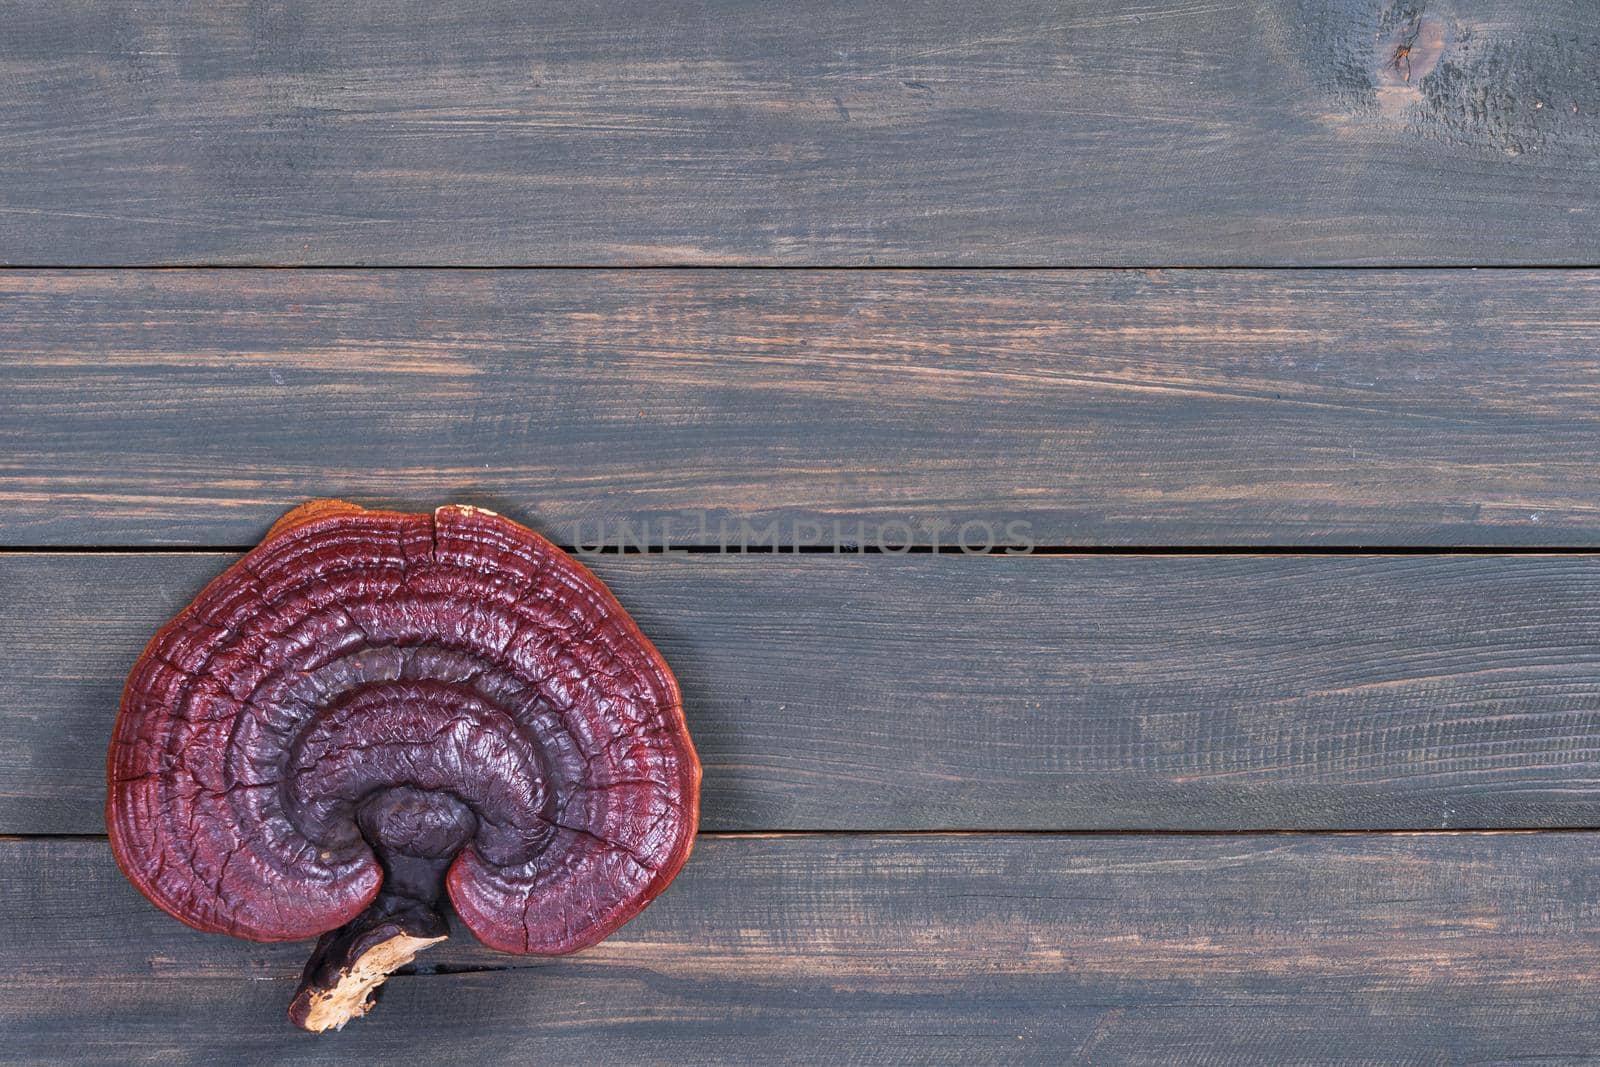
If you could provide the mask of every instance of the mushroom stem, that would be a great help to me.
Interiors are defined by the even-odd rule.
[[[308,961],[288,1012],[291,1022],[313,1033],[340,1029],[350,1020],[363,1016],[375,1003],[374,993],[393,971],[410,963],[420,951],[448,938],[448,924],[439,909],[448,859],[380,853],[387,878],[375,901],[353,921],[322,936]]]

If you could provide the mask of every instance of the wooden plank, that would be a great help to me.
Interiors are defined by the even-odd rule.
[[[1592,272],[1200,272],[976,273],[922,272],[180,272],[0,273],[0,544],[248,546],[290,505],[318,494],[425,509],[452,499],[485,504],[529,522],[563,543],[621,540],[620,522],[651,544],[872,541],[955,544],[969,522],[968,543],[1147,545],[1600,545],[1599,274]]]
[[[1397,836],[806,837],[703,839],[679,881],[645,913],[597,948],[561,961],[493,955],[462,934],[428,953],[418,975],[393,979],[370,1018],[319,1040],[292,1030],[282,1014],[307,945],[253,945],[190,931],[145,903],[118,875],[102,840],[0,842],[0,876],[9,906],[0,911],[0,1016],[8,1058],[114,1062],[499,1062],[536,1048],[542,1062],[1066,1062],[1242,1062],[1461,1063],[1517,1058],[1567,1063],[1589,1056],[1600,1015],[1600,852],[1590,834]]]
[[[934,0],[887,6],[828,0],[783,4],[603,0],[538,9],[503,0],[395,9],[385,2],[255,4],[246,1],[5,3],[0,76],[8,88],[0,172],[0,261],[24,264],[614,264],[675,263],[1108,265],[1596,262],[1600,193],[1589,169],[1600,146],[1600,98],[1590,73],[1600,61],[1600,37],[1588,0],[1457,0],[1446,8],[1362,0],[1253,0],[987,4]]]
[[[1600,616],[1600,556],[1020,557],[1015,556],[603,557],[595,565],[676,669],[706,772],[702,827],[709,830],[1427,828],[1600,825]],[[100,832],[104,751],[124,675],[148,636],[233,557],[209,554],[0,554],[0,824],[2,832]]]

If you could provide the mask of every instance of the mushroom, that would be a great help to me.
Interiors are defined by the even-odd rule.
[[[108,756],[107,823],[113,852],[127,878],[156,905],[192,927],[260,942],[319,938],[289,1011],[293,1022],[320,1032],[365,1014],[387,975],[446,937],[445,894],[467,929],[490,948],[514,954],[559,955],[592,946],[638,913],[671,882],[689,855],[697,819],[700,772],[672,673],[604,585],[587,569],[535,533],[488,510],[448,505],[429,515],[367,510],[339,501],[315,501],[293,510],[151,639],[127,680]]]

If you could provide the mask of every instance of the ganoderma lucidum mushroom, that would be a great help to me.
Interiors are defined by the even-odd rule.
[[[316,501],[294,510],[152,638],[127,681],[108,757],[107,821],[113,851],[127,878],[155,904],[190,926],[259,942],[320,937],[289,1012],[296,1025],[319,1032],[364,1014],[388,974],[446,936],[445,893],[468,929],[489,947],[509,953],[564,954],[595,944],[638,913],[672,881],[689,854],[696,826],[700,772],[671,671],[605,587],[583,566],[531,531],[487,510],[454,505],[421,515],[368,510],[338,501]]]

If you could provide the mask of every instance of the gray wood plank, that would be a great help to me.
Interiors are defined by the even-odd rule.
[[[750,541],[956,542],[969,521],[968,542],[1126,545],[1600,545],[1599,274],[1592,272],[422,272],[178,272],[0,273],[0,544],[249,546],[289,506],[320,494],[423,509],[454,499],[487,505],[530,522],[561,543],[621,539],[620,522],[655,545]]]
[[[509,0],[427,5],[218,2],[37,4],[11,1],[1,6],[0,77],[8,91],[0,126],[0,262],[28,264],[274,263],[395,264],[1126,264],[1595,263],[1600,219],[1594,164],[1600,145],[1599,35],[1589,0],[1457,0],[1446,6],[1366,0],[1163,0],[981,4],[936,0],[884,6],[833,0],[780,4],[602,0],[532,9]]]
[[[706,774],[702,826],[707,830],[1420,828],[1600,825],[1600,556],[1087,556],[924,556],[605,557],[594,564],[677,671]],[[100,832],[104,751],[124,676],[150,634],[233,557],[214,554],[0,554],[0,832]]]
[[[419,959],[419,974],[392,979],[375,1013],[338,1034],[314,1038],[291,1029],[283,1012],[307,945],[258,945],[195,933],[154,910],[119,877],[102,840],[0,842],[0,1020],[7,1061],[60,1060],[115,1063],[324,1062],[912,1062],[1350,1063],[1575,1062],[1591,1058],[1600,1009],[1600,851],[1587,833],[1518,835],[790,837],[703,839],[680,879],[646,912],[596,949],[556,962],[494,955],[460,934]]]

